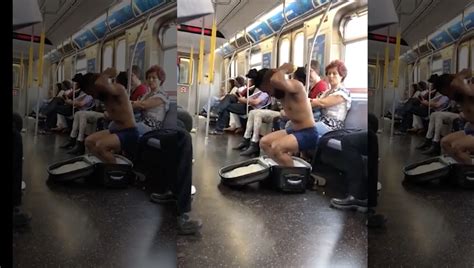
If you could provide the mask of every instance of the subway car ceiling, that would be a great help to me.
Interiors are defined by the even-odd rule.
[[[432,51],[438,50],[457,42],[461,36],[467,32],[472,31],[474,24],[474,6],[471,0],[445,1],[422,0],[418,1],[398,0],[393,0],[394,5],[398,15],[399,22],[388,27],[382,27],[369,33],[384,36],[388,36],[395,38],[397,34],[398,28],[400,28],[401,38],[406,41],[407,47],[402,44],[400,53],[401,57],[405,62],[410,63],[414,62],[417,57],[423,57]],[[379,41],[369,38],[369,59],[374,60],[379,54],[379,59],[383,58],[385,47],[386,46],[384,38]],[[390,43],[390,59],[393,60],[394,56],[395,44]]]
[[[329,2],[324,0],[285,1],[285,13],[288,23],[286,23],[283,13],[283,5],[281,1],[239,1],[231,0],[228,5],[216,5],[216,11],[217,30],[224,34],[225,40],[218,37],[216,46],[220,55],[226,57],[230,57],[234,51],[242,51],[249,47],[249,43],[258,44],[265,40],[276,36],[284,24],[285,26],[281,34],[283,36],[296,27],[301,27],[305,21],[311,20],[318,16],[321,16]],[[338,9],[331,22],[338,23],[342,17],[355,10],[367,7],[367,0],[360,1],[334,1],[331,10]],[[190,44],[199,44],[200,34],[178,32],[179,44],[179,52],[189,52],[190,48]],[[185,24],[200,28],[203,24],[203,18],[198,18]],[[210,29],[212,26],[213,15],[208,15],[204,17],[204,27]],[[204,37],[207,38],[205,51],[209,53],[209,37]]]
[[[161,16],[170,16],[175,18],[175,14],[170,15],[170,11],[176,9],[175,0],[156,0],[150,1],[144,0],[106,1],[74,0],[40,0],[39,4],[43,17],[46,38],[53,44],[51,45],[45,44],[45,55],[48,60],[52,62],[57,62],[63,57],[73,54],[76,49],[80,51],[95,44],[100,43],[123,33],[127,28],[136,26],[139,23],[144,21],[150,13],[152,17]],[[19,59],[22,52],[24,57],[27,58],[30,45],[30,42],[25,40],[25,36],[40,36],[42,29],[43,23],[37,23],[37,24],[19,29],[15,31],[20,37],[13,40],[13,58]],[[35,60],[38,57],[39,43],[34,42],[33,45]]]

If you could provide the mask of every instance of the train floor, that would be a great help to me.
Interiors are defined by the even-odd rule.
[[[178,267],[367,267],[367,230],[365,224],[365,215],[357,212],[349,211],[340,211],[329,207],[330,193],[323,188],[301,194],[286,194],[252,185],[240,190],[234,190],[220,184],[218,171],[221,167],[247,159],[231,148],[240,143],[241,135],[226,134],[221,136],[210,136],[205,144],[205,120],[200,119],[198,132],[193,134],[194,154],[193,183],[198,190],[193,203],[193,215],[204,220],[200,236],[194,237],[178,237],[177,245]]]
[[[385,121],[385,132],[379,135],[380,156],[379,181],[384,185],[380,193],[378,211],[387,217],[386,228],[378,230],[370,230],[369,235],[369,267],[387,267],[405,265],[416,267],[430,267],[434,266],[445,267],[472,267],[474,263],[474,233],[471,228],[474,221],[474,195],[472,191],[460,189],[453,186],[441,186],[437,184],[426,186],[418,186],[403,184],[403,168],[409,164],[424,160],[428,157],[420,153],[415,147],[424,141],[422,136],[411,135],[390,137],[390,124]]]
[[[26,189],[23,196],[23,209],[33,216],[29,228],[14,232],[13,241],[13,261],[15,267],[155,267],[176,267],[176,219],[172,208],[160,206],[150,202],[147,193],[135,187],[124,189],[109,189],[87,186],[83,184],[64,185],[47,182],[47,168],[50,164],[72,157],[58,147],[68,139],[63,135],[38,135],[35,139],[33,124],[31,120],[29,130],[23,134],[24,158],[23,177],[26,184]]]

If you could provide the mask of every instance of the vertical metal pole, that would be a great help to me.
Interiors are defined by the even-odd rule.
[[[199,86],[201,85],[202,77],[202,72],[200,75],[198,72],[198,83],[196,83],[196,96],[197,100],[196,109],[196,116],[195,114],[196,122],[196,133],[199,128],[199,116],[200,102],[201,90],[199,90]],[[204,16],[202,19],[201,36],[201,40],[203,40],[204,36],[205,18]],[[199,64],[203,65],[204,58],[202,57],[200,60]],[[200,46],[200,51],[201,49],[201,45],[203,46],[205,45],[201,43]],[[210,112],[208,109],[207,114],[211,113]],[[203,68],[203,66],[200,67]]]

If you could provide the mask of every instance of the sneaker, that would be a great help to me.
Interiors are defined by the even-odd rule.
[[[191,187],[191,195],[197,194],[196,193],[197,191],[195,186],[193,184]]]
[[[425,137],[425,141],[421,144],[419,145],[414,149],[423,150],[428,149],[432,144],[432,140],[430,139],[426,139]]]
[[[27,189],[26,188],[26,184],[23,180],[21,186],[22,191],[23,190]]]
[[[200,220],[194,220],[190,219],[189,215],[185,213],[185,214],[178,216],[178,235],[193,235],[195,234],[201,229],[202,225],[202,221]]]
[[[155,203],[161,204],[165,203],[176,202],[177,200],[173,193],[170,191],[163,193],[152,193],[150,196],[150,200]]]
[[[217,129],[212,131],[208,134],[213,135],[223,135],[224,133],[225,132],[221,130],[217,130]]]
[[[350,195],[343,199],[332,198],[330,201],[331,206],[340,209],[349,209],[356,210],[360,212],[367,212],[368,208],[367,203],[367,199],[363,200],[356,199],[356,198]]]
[[[380,191],[382,188],[382,184],[379,182],[377,182],[377,191]]]

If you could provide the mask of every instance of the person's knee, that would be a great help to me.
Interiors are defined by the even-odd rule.
[[[449,139],[446,139],[446,137],[443,137],[440,142],[440,144],[443,150],[447,150],[450,146],[450,144]]]
[[[278,155],[284,152],[283,149],[283,145],[279,142],[273,142],[270,147],[272,148],[270,150],[276,155]]]
[[[268,152],[271,146],[270,140],[267,137],[263,136],[265,137],[261,138],[259,144],[260,148],[261,148],[266,152]]]
[[[95,149],[96,141],[92,138],[90,137],[92,136],[89,136],[85,139],[84,143],[86,147],[89,151],[93,151]]]

